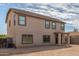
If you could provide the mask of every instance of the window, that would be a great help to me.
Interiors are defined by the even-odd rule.
[[[22,26],[26,25],[26,20],[25,16],[19,16],[19,22],[18,20],[19,24],[20,25],[24,25]]]
[[[45,28],[49,29],[50,27],[50,21],[45,21]]]
[[[9,20],[9,28],[11,25],[11,20]]]
[[[16,14],[13,15],[14,21],[14,25],[16,25]]]
[[[33,35],[22,35],[22,44],[29,44],[33,43]]]
[[[54,22],[52,22],[52,29],[56,29],[56,23]]]
[[[64,30],[64,26],[66,25],[62,24],[61,25],[61,30]]]
[[[43,42],[45,43],[49,43],[50,41],[50,35],[43,35]]]

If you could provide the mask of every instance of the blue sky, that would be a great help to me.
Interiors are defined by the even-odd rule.
[[[15,3],[12,4],[8,3],[10,4],[6,3],[8,4],[0,4],[0,34],[6,34],[7,33],[7,29],[5,21],[6,17],[6,14],[9,8],[15,8],[27,10],[37,13],[45,15],[52,17],[54,17],[60,19],[65,22],[67,23],[66,26],[65,30],[66,32],[71,31],[73,31],[73,28],[78,28],[79,30],[79,21],[78,23],[79,19],[79,4],[64,4],[66,3],[62,4],[56,4],[52,3],[48,4],[42,4],[44,3],[40,4],[42,3],[37,4],[36,2],[36,4],[30,3],[24,4],[26,3],[20,4],[21,3],[13,4]]]
[[[16,6],[12,4],[0,4],[0,34],[6,34],[7,32],[7,27],[5,21],[7,12],[9,8],[14,7]]]

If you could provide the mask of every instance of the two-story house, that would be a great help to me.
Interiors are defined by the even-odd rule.
[[[64,34],[68,34],[64,32],[65,28],[65,23],[61,21],[58,19],[49,17],[49,16],[42,15],[28,11],[22,10],[11,8],[10,8],[8,12],[6,17],[7,29],[7,35],[11,37],[12,37],[14,44],[15,42],[16,47],[21,47],[30,46],[45,45],[60,45],[64,43],[65,42],[64,35]],[[68,35],[67,38],[69,38]]]

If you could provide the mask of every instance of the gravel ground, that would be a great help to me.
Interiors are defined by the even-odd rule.
[[[79,56],[79,45],[71,45],[70,47],[60,46],[44,46],[34,47],[26,48],[22,48],[12,49],[14,48],[10,49],[0,49],[0,55],[4,55],[17,56]]]

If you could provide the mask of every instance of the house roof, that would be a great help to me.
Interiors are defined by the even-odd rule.
[[[10,11],[14,11],[13,12],[22,14],[34,17],[40,18],[48,20],[52,20],[56,22],[66,23],[58,19],[47,16],[35,13],[34,13],[30,11],[20,10],[21,9],[10,8],[7,13],[6,20],[7,23],[8,13],[9,15]]]
[[[71,34],[69,35],[72,36],[78,35],[79,37],[79,32],[67,32]]]

